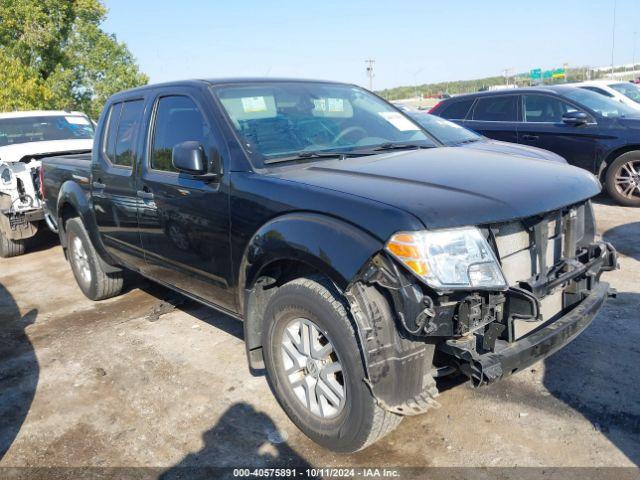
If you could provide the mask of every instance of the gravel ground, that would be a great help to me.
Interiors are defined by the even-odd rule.
[[[640,466],[640,209],[615,207],[602,198],[596,205],[600,233],[620,251],[622,269],[604,276],[620,294],[609,301],[591,326],[570,345],[543,362],[493,386],[473,390],[465,384],[441,384],[440,409],[405,420],[397,430],[367,450],[351,455],[336,455],[315,445],[296,429],[276,403],[263,376],[253,376],[248,372],[240,323],[133,276],[130,289],[120,297],[97,303],[84,299],[54,238],[45,236],[35,250],[22,257],[0,260],[0,467],[98,466],[103,467],[153,466],[168,469],[178,466],[429,466]]]

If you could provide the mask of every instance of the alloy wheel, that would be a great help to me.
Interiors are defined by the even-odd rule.
[[[313,321],[305,318],[296,318],[288,323],[283,332],[282,349],[285,374],[296,397],[313,415],[325,419],[333,418],[340,414],[345,407],[346,392],[344,376],[342,365],[330,340]]]
[[[615,184],[616,188],[620,194],[630,199],[635,199],[640,198],[640,160],[631,160],[621,165],[621,166],[616,173],[615,178]]]
[[[83,281],[87,284],[91,282],[91,273],[88,256],[80,238],[75,236],[72,243],[72,253],[74,264]]]

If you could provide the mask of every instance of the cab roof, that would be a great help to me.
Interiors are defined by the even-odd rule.
[[[350,83],[325,80],[321,80],[294,78],[255,77],[230,77],[228,78],[192,79],[173,81],[146,85],[118,92],[113,96],[118,96],[122,94],[129,94],[148,90],[156,88],[192,86],[209,86],[244,84],[267,83],[322,83],[340,85],[350,85]]]

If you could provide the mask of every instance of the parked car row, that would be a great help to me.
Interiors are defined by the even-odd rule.
[[[266,369],[268,382],[281,407],[298,427],[317,443],[341,453],[363,449],[395,428],[404,416],[424,413],[437,404],[436,377],[457,372],[468,376],[474,386],[486,385],[509,376],[556,351],[587,327],[609,295],[608,284],[599,281],[601,273],[618,267],[614,247],[597,239],[591,199],[600,192],[600,184],[590,172],[567,164],[559,155],[534,147],[491,140],[438,117],[420,113],[411,118],[370,92],[352,85],[313,81],[268,79],[191,81],[149,86],[118,93],[108,100],[96,128],[92,153],[44,158],[41,171],[43,200],[81,291],[93,301],[117,296],[123,288],[123,270],[131,270],[242,321],[250,368]],[[463,123],[477,111],[495,115],[513,108],[515,124],[521,112],[521,98],[501,100],[494,105],[478,105],[483,96],[452,100]],[[578,108],[565,112],[568,127],[579,129],[583,119]],[[531,115],[543,118],[547,111],[527,104]]]
[[[506,152],[560,161],[564,159],[597,175],[611,196],[621,205],[640,206],[640,142],[637,137],[640,120],[634,118],[640,116],[640,87],[627,82],[598,80],[560,87],[512,90],[446,98],[430,110],[432,115],[400,105],[396,106],[415,120],[434,138],[445,145]],[[82,112],[37,111],[0,114],[0,258],[23,254],[27,240],[36,234],[43,218],[53,229],[52,219],[45,217],[41,207],[43,197],[38,173],[42,157],[65,153],[73,155],[76,161],[88,161],[82,154],[90,151],[94,125]],[[189,243],[178,228],[179,222],[167,221],[163,228],[171,232],[176,244],[184,247]],[[597,93],[600,97],[584,93],[576,88]],[[438,120],[434,114],[451,121]]]
[[[431,109],[431,113],[456,122],[489,138],[542,148],[559,154],[571,164],[582,168],[596,175],[605,186],[608,193],[619,205],[640,206],[640,111],[625,104],[584,88],[563,85],[543,88],[524,88],[513,90],[476,93],[444,100]]]

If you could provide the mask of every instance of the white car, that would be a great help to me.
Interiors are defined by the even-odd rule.
[[[618,101],[635,109],[640,112],[640,88],[638,85],[628,82],[612,80],[593,80],[574,84],[576,86],[585,89],[590,90]]]
[[[0,257],[9,257],[24,254],[25,240],[37,234],[39,223],[44,217],[42,206],[43,195],[40,186],[39,172],[41,164],[40,159],[47,156],[91,151],[93,144],[94,124],[83,112],[55,111],[26,111],[20,112],[0,113]]]

